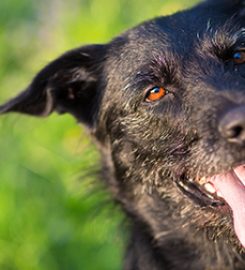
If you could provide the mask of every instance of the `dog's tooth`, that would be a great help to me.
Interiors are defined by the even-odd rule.
[[[204,186],[204,187],[206,190],[207,191],[212,194],[216,193],[216,190],[214,186],[210,183],[206,183]]]
[[[217,196],[221,198],[223,198],[223,197],[220,191],[217,191]]]
[[[206,178],[207,177],[202,177],[199,181],[199,182],[201,185],[207,183]]]

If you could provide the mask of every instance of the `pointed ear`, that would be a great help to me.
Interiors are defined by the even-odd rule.
[[[99,87],[102,76],[103,65],[106,57],[107,45],[92,45],[79,48],[68,52],[52,62],[39,72],[27,89],[0,107],[0,113],[16,112],[38,116],[46,116],[55,111],[59,113],[70,113],[78,120],[92,126],[99,106]]]

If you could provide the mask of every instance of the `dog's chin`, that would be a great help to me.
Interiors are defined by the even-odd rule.
[[[184,176],[177,183],[182,192],[202,207],[212,207],[216,211],[226,215],[230,215],[232,213],[234,229],[238,239],[243,248],[245,248],[245,165],[241,165],[227,172],[214,175],[193,180]]]

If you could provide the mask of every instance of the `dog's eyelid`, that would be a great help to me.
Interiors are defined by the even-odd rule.
[[[240,46],[238,47],[234,47],[232,50],[232,52],[233,54],[237,52],[245,52],[245,47],[244,46]]]

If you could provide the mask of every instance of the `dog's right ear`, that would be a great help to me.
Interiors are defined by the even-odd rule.
[[[27,89],[0,107],[0,113],[16,112],[39,116],[46,116],[55,111],[59,113],[65,113],[67,112],[73,115],[77,120],[86,123],[89,127],[93,126],[94,121],[99,105],[99,86],[101,83],[102,71],[107,52],[107,45],[92,45],[79,48],[68,52],[52,62],[39,72]]]

